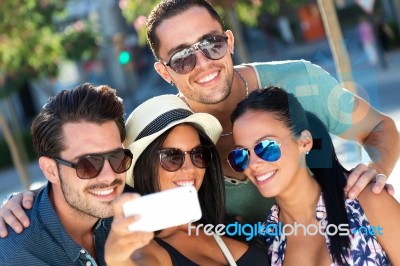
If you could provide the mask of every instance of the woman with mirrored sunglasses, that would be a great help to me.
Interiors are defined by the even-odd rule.
[[[325,126],[316,116],[304,110],[294,95],[276,87],[269,87],[252,92],[249,97],[238,104],[231,117],[236,148],[228,156],[228,162],[235,171],[242,172],[251,180],[264,197],[275,197],[276,203],[269,212],[264,223],[266,229],[260,233],[268,247],[268,252],[272,265],[358,265],[371,263],[375,265],[398,265],[400,261],[397,250],[400,244],[399,236],[400,204],[386,192],[377,195],[372,192],[371,185],[364,189],[357,199],[345,199],[344,189],[349,172],[338,161],[331,138]],[[285,228],[281,232],[277,228]]]
[[[163,95],[151,99],[143,103],[132,112],[127,121],[127,138],[124,145],[133,152],[132,166],[127,174],[127,184],[134,187],[141,196],[177,187],[190,185],[195,187],[198,193],[202,216],[200,220],[191,224],[190,230],[187,224],[155,232],[155,238],[151,240],[137,232],[129,232],[126,226],[133,221],[131,217],[122,217],[122,204],[131,198],[129,194],[125,194],[114,205],[114,215],[113,228],[107,240],[105,256],[108,265],[182,265],[186,266],[195,265],[269,265],[265,245],[257,237],[247,242],[244,235],[233,237],[225,235],[219,238],[227,247],[230,258],[226,257],[213,235],[205,234],[202,227],[194,229],[198,224],[218,226],[236,222],[233,218],[227,216],[225,209],[225,191],[220,159],[215,144],[221,134],[221,125],[215,117],[204,113],[193,113],[182,100],[174,95]]]

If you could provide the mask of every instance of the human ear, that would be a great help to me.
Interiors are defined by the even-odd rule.
[[[299,140],[300,148],[302,152],[307,153],[310,151],[313,145],[313,141],[311,132],[307,130],[303,130],[301,133]]]
[[[169,83],[173,82],[172,81],[172,79],[166,68],[166,67],[163,63],[159,62],[155,62],[154,64],[154,68],[159,75],[166,81]]]
[[[228,51],[232,54],[234,54],[234,37],[232,31],[228,30],[224,32],[226,33],[225,34],[228,38]]]
[[[55,183],[59,182],[59,178],[58,169],[57,165],[54,159],[45,156],[41,156],[39,159],[39,166],[45,176],[51,183]]]

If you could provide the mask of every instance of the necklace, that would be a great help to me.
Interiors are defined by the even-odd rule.
[[[248,98],[249,91],[248,90],[248,84],[244,77],[241,74],[238,70],[234,69],[234,70],[238,75],[245,85],[245,88],[246,98]],[[232,135],[233,132],[231,131],[227,132],[222,132],[220,136],[223,137],[229,136]]]
[[[248,84],[244,77],[242,75],[238,70],[234,69],[235,71],[239,76],[245,85],[246,99],[248,98],[249,92]]]
[[[245,86],[245,90],[246,98],[248,98],[249,91],[248,86],[248,84],[244,77],[242,76],[238,70],[234,69],[234,70],[238,75],[243,82]],[[183,94],[179,93],[178,92],[178,96],[183,96],[183,98],[186,103],[190,109],[194,112],[195,112],[194,110],[189,103],[188,100]],[[232,131],[228,131],[230,132],[223,132],[219,135],[222,137],[224,137],[232,135]]]

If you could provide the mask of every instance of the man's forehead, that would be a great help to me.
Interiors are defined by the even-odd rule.
[[[221,26],[217,20],[211,17],[207,9],[195,6],[180,14],[164,20],[156,29],[156,33],[160,43],[160,54],[163,54],[164,56],[172,50],[179,46],[186,45],[188,46],[197,42],[205,36],[214,33],[222,34],[223,30]]]
[[[122,146],[118,127],[114,121],[110,121],[100,124],[85,122],[67,123],[63,125],[63,145],[65,149],[62,153],[65,153],[69,155],[78,157],[85,154],[101,153],[113,150]]]

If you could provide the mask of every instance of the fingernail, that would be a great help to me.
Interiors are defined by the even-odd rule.
[[[29,222],[28,221],[24,221],[23,223],[24,227],[28,227],[29,226]]]
[[[351,192],[349,193],[348,194],[348,198],[350,199],[354,199],[354,194],[355,193]]]
[[[5,236],[5,231],[0,231],[0,237],[4,238],[6,235]]]
[[[21,226],[16,226],[15,229],[17,233],[21,232],[22,230]]]

